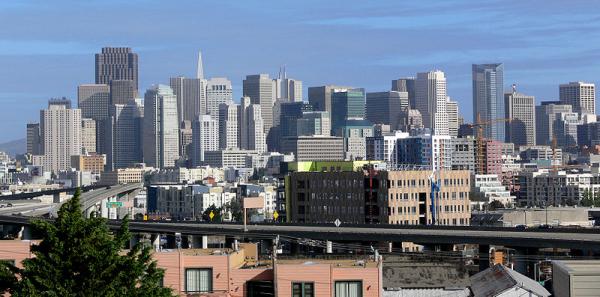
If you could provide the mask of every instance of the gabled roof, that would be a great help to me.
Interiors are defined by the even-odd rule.
[[[471,277],[471,288],[475,297],[484,296],[498,296],[499,294],[515,287],[519,287],[531,292],[537,296],[545,297],[550,296],[550,293],[541,285],[535,281],[513,270],[502,265],[499,264],[482,271]]]

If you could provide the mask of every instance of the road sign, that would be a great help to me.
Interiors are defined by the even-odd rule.
[[[107,208],[116,208],[123,207],[123,202],[122,202],[116,201],[118,202],[107,202],[106,205]]]
[[[334,224],[337,226],[335,227],[339,227],[341,225],[341,221],[338,219],[337,218],[334,222]]]
[[[209,214],[209,217],[211,221],[212,221],[215,215],[213,211],[212,210]]]
[[[278,212],[276,211],[274,211],[273,216],[274,219],[277,220],[279,216]]]

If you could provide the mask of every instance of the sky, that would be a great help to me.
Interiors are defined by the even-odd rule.
[[[81,1],[13,0],[0,3],[0,142],[23,138],[26,134],[26,122],[39,122],[39,110],[45,108],[49,98],[66,96],[76,102],[76,85],[94,82],[94,54],[105,46],[128,46],[139,54],[140,93],[155,83],[168,83],[169,77],[180,75],[192,77],[195,73],[197,51],[202,50],[206,77],[226,76],[233,82],[235,99],[240,98],[243,77],[248,74],[267,73],[276,76],[280,65],[286,65],[288,77],[303,80],[305,91],[308,86],[335,84],[363,87],[369,92],[389,90],[393,79],[437,69],[446,72],[449,97],[459,102],[459,110],[468,122],[472,119],[471,63],[505,63],[505,90],[515,83],[519,92],[536,96],[537,102],[558,99],[558,84],[572,81],[599,82],[600,72],[600,6],[591,1],[570,0],[522,1],[490,0],[399,1],[395,0],[362,1],[286,0],[180,0],[174,1],[134,0],[93,0]]]

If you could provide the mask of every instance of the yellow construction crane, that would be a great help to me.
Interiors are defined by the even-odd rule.
[[[483,127],[493,124],[502,122],[502,123],[506,122],[510,122],[512,120],[509,118],[500,118],[494,119],[487,121],[482,121],[479,112],[477,115],[477,119],[476,123],[470,124],[471,127],[477,129],[476,137],[477,153],[476,151],[477,157],[477,168],[476,172],[479,174],[483,174],[485,172],[483,150],[484,152],[484,147],[483,140],[484,142],[483,131]]]

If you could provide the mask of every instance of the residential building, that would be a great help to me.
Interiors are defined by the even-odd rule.
[[[552,263],[552,281],[554,296],[560,297],[575,296],[591,296],[596,295],[600,289],[600,260],[554,260]]]
[[[134,89],[138,90],[138,55],[132,52],[131,48],[117,47],[103,47],[101,53],[95,54],[95,84],[108,84],[113,80],[129,80],[134,82]]]
[[[502,174],[502,151],[503,143],[492,139],[482,139],[482,144],[475,142],[476,148],[476,168],[475,172],[478,174]],[[477,150],[481,149],[481,153]]]
[[[200,166],[202,167],[188,168],[182,168],[184,167],[160,169],[159,171],[152,172],[150,176],[150,184],[198,184],[211,181],[218,182],[224,181],[224,169],[220,168],[215,168],[208,166]]]
[[[81,109],[71,109],[70,100],[64,99],[51,99],[48,104],[48,108],[40,111],[40,138],[41,148],[40,153],[43,153],[42,164],[33,164],[36,165],[43,165],[44,171],[57,173],[62,170],[66,170],[70,168],[71,156],[81,154]]]
[[[579,82],[571,82],[567,84],[561,84],[559,87],[559,94],[560,102],[566,105],[570,105],[573,107],[573,111],[582,114],[595,114],[595,84],[591,83]]]
[[[342,137],[322,136],[300,136],[296,137],[282,138],[281,153],[287,154],[292,153],[295,157],[297,161],[314,161],[337,160],[344,160],[344,140]]]
[[[484,123],[491,123],[483,127],[483,137],[500,141],[505,141],[505,124],[500,121],[494,121],[506,117],[505,110],[505,105],[503,96],[504,84],[503,78],[504,66],[502,63],[495,63],[491,64],[472,64],[472,70],[473,92],[473,123],[480,121]]]
[[[551,205],[555,206],[564,205],[577,205],[587,192],[594,197],[600,194],[600,180],[597,174],[585,173],[567,173],[563,171],[553,172],[548,172],[548,169],[536,172],[521,172],[517,178],[520,184],[520,188],[517,197],[519,201],[522,205],[533,206],[546,206]]]
[[[233,103],[233,93],[231,81],[224,77],[215,77],[208,80],[206,86],[206,113],[210,115],[215,119],[219,117],[219,109],[221,104],[228,104]]]
[[[111,171],[120,168],[126,168],[143,161],[143,151],[142,147],[143,141],[143,135],[142,130],[144,115],[144,107],[140,100],[135,100],[125,104],[116,104],[111,106],[110,117],[106,122],[106,138],[105,142],[109,148],[106,152],[106,156],[107,170]]]
[[[235,148],[239,148],[239,140],[238,113],[239,105],[230,102],[228,103],[224,103],[219,106],[219,148],[222,149]]]
[[[401,114],[403,110],[407,110],[409,107],[409,99],[408,92],[390,91],[384,92],[374,92],[366,94],[366,119],[375,124],[388,124],[393,130],[398,129],[401,122]]]
[[[140,183],[144,182],[144,176],[148,169],[144,168],[119,168],[112,171],[106,171],[101,174],[101,179],[99,183],[103,185],[113,185],[135,183]]]
[[[404,166],[413,167],[411,166],[431,168],[437,170],[448,169],[452,169],[452,153],[454,148],[452,144],[451,136],[445,135],[420,134],[399,139],[397,145],[399,166],[406,167]]]
[[[388,197],[388,224],[417,225],[454,225],[469,226],[471,214],[470,207],[470,172],[466,170],[439,170],[437,177],[439,190],[433,203],[431,196],[432,187],[430,179],[431,171],[427,170],[399,170],[386,172],[389,183],[387,191]]]
[[[77,155],[71,156],[71,168],[73,168],[77,171],[90,172],[94,174],[98,174],[103,172],[105,167],[106,159],[106,155],[96,154],[89,154],[85,155]]]
[[[452,138],[451,142],[453,146],[452,155],[452,170],[467,170],[473,173],[475,170],[476,163],[475,158],[476,153],[475,140],[472,138]]]
[[[147,211],[150,213],[156,213],[177,220],[201,220],[205,211],[213,205],[218,208],[222,208],[236,198],[236,193],[228,192],[222,187],[212,187],[204,185],[194,185],[168,184],[164,185],[158,184],[152,184],[147,187]],[[231,220],[231,214],[223,213],[226,220]]]
[[[332,85],[324,85],[326,86],[310,87],[308,89],[308,98],[309,102],[313,107],[315,111],[327,111],[332,116],[332,94],[337,90],[349,89],[353,89],[352,87]]]
[[[205,156],[204,155],[206,151],[217,151],[219,148],[219,138],[218,140],[219,130],[218,121],[214,119],[209,115],[201,115],[193,122],[192,135],[193,133],[192,142],[192,156],[193,166],[199,166],[203,164],[205,160]]]
[[[204,151],[204,164],[211,166],[211,167],[224,168],[234,167],[235,168],[252,168],[251,160],[248,160],[247,156],[258,155],[259,152],[252,150],[228,149],[222,149],[224,150],[210,151]]]
[[[580,118],[579,114],[571,112],[564,112],[556,115],[556,118],[554,128],[556,140],[556,145],[569,151],[579,151],[577,140],[578,141],[577,128],[582,122]]]
[[[365,119],[365,94],[364,89],[333,89],[331,96],[331,121],[332,135],[341,136],[342,131],[340,130],[347,120],[356,119]]]
[[[243,81],[243,96],[249,98],[251,104],[260,106],[260,114],[262,118],[264,135],[268,135],[273,125],[274,120],[273,117],[273,108],[276,98],[275,89],[275,85],[268,74],[259,74],[257,75],[248,75]]]
[[[179,124],[177,112],[177,99],[171,88],[165,85],[158,85],[146,91],[144,105],[144,112],[143,141],[144,147],[143,151],[144,161],[148,166],[161,168],[166,167],[174,167],[177,159],[179,159]]]
[[[553,165],[562,165],[562,149],[556,148],[553,150],[551,146],[530,146],[521,148],[520,153],[521,161],[529,163],[537,163],[543,166],[549,167]]]
[[[444,72],[437,70],[423,73],[418,73],[415,85],[415,109],[419,110],[423,118],[424,127],[432,129],[435,135],[448,135],[448,116],[446,108],[447,100],[446,80]]]
[[[471,277],[471,288],[474,297],[494,297],[517,296],[544,297],[548,297],[552,295],[539,283],[516,271],[501,264],[496,265],[476,274]]]
[[[364,160],[366,156],[366,138],[375,136],[374,135],[373,125],[367,120],[353,119],[348,119],[344,125],[340,127],[341,135],[340,135],[344,140],[344,144],[345,160]]]
[[[392,84],[391,91],[403,92],[407,92],[408,96],[409,106],[410,108],[414,109],[416,105],[415,98],[415,79],[414,77],[411,77],[407,78],[401,78],[396,80],[392,80]]]
[[[508,208],[512,207],[515,203],[516,197],[511,195],[510,191],[502,183],[498,175],[496,174],[477,174],[472,176],[472,185],[473,187],[471,199],[471,204],[474,206],[478,206],[476,209],[484,210],[486,206],[494,201],[498,201]]]
[[[394,169],[400,166],[398,147],[398,140],[400,139],[409,137],[408,133],[397,130],[392,133],[385,133],[380,136],[366,137],[366,160],[378,160],[385,161],[390,169]]]
[[[514,143],[516,146],[531,145],[535,145],[536,141],[536,128],[535,97],[522,94],[513,89],[513,93],[505,93],[505,118],[512,119],[508,122],[506,122],[506,142]]]
[[[561,102],[551,101],[541,102],[541,105],[535,107],[536,113],[536,145],[551,145],[553,137],[556,136],[556,133],[554,125],[557,118],[557,114],[564,113],[568,113],[572,112],[572,105],[562,104]]]
[[[189,121],[193,121],[198,117],[196,116],[207,114],[207,81],[203,79],[180,77],[170,78],[170,86],[177,99],[177,104],[178,122],[181,122],[185,120]]]

